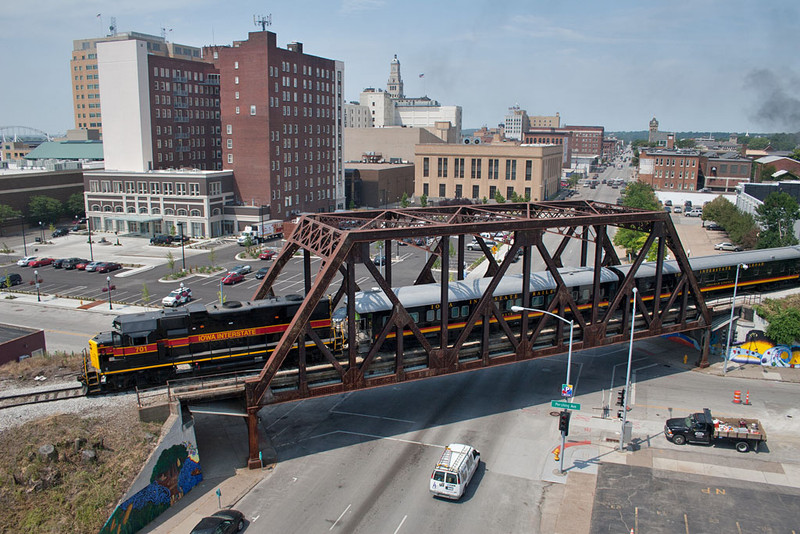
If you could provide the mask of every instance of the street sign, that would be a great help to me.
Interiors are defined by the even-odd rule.
[[[562,384],[561,392],[561,396],[567,398],[574,396],[573,395],[573,385],[569,384]]]
[[[551,407],[556,408],[575,410],[580,410],[581,406],[579,403],[573,403],[565,401],[551,400]]]

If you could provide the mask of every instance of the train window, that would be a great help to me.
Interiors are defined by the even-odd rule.
[[[533,298],[531,304],[532,307],[537,308],[542,307],[544,304],[544,296],[540,295]]]
[[[514,300],[514,305],[518,306],[522,306],[522,299],[520,298],[518,298]]]
[[[441,311],[442,310],[438,309],[436,311],[436,319],[437,321],[441,321]]]
[[[417,323],[419,322],[419,313],[417,312],[412,312],[408,315],[410,315],[412,322]]]
[[[430,309],[432,310],[428,310],[426,314],[426,318],[427,322],[432,322],[436,319],[436,314],[435,310]]]
[[[581,299],[584,303],[589,301],[590,291],[589,289],[584,289],[582,290],[581,291]]]
[[[463,305],[461,308],[461,316],[464,317],[468,317],[469,315],[469,308],[467,305]]]
[[[573,290],[572,292],[572,296],[573,300],[577,302],[579,299],[580,295],[580,291],[578,290]]]
[[[460,311],[458,307],[452,307],[450,311],[450,317],[453,318],[458,318],[460,314]]]

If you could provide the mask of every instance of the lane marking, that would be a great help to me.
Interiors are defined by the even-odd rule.
[[[331,526],[328,531],[334,530],[332,529],[335,528],[337,524],[347,512],[349,510],[352,505],[350,503],[347,507],[337,519]]]
[[[408,516],[406,514],[396,529],[395,528],[394,534],[397,534],[400,530],[401,528]]]
[[[401,422],[412,424],[416,421],[388,417],[357,413],[352,412],[342,411],[331,409],[328,413],[347,415],[385,420]]]
[[[337,430],[303,438],[302,438],[293,442],[289,442],[277,446],[285,446],[294,445],[303,441],[320,438],[323,438],[337,434],[342,434],[365,437],[383,440],[387,440],[410,444],[439,448],[443,449],[447,446],[436,444],[428,443],[417,441],[365,433],[341,430]]]

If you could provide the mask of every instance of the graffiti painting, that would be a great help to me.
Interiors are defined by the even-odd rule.
[[[766,336],[762,330],[751,330],[747,335],[745,341],[736,344],[731,347],[728,357],[729,362],[748,364],[757,364],[768,367],[800,368],[800,345],[779,345]]]

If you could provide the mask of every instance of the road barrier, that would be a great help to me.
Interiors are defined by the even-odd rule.
[[[739,390],[735,390],[733,396],[733,400],[732,402],[736,404],[741,404],[741,391]]]

